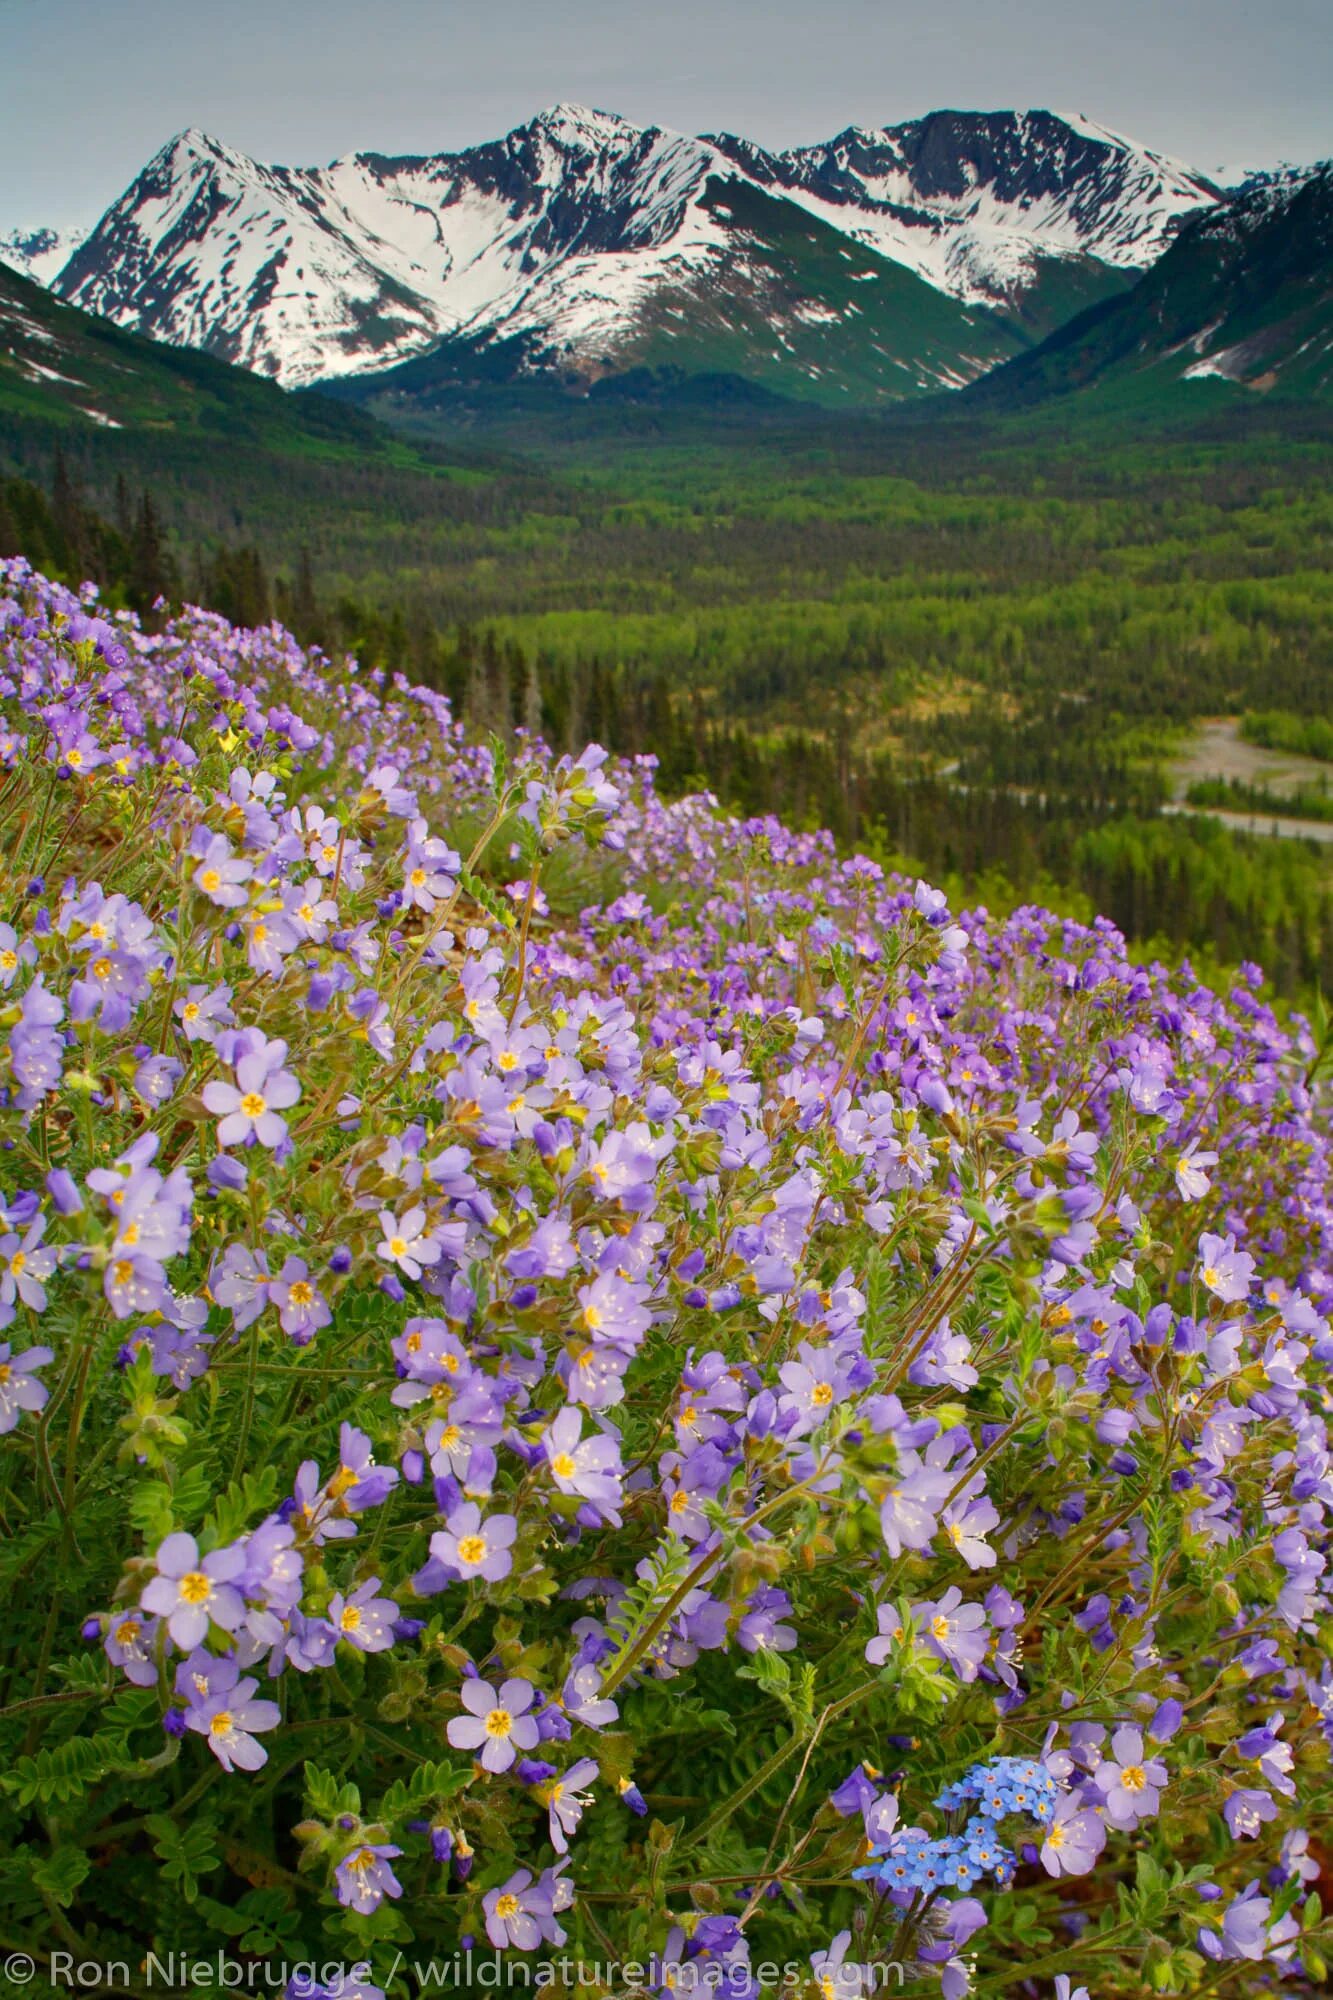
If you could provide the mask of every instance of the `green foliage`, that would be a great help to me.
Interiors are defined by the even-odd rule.
[[[218,1827],[206,1814],[192,1814],[184,1825],[179,1825],[167,1813],[155,1813],[147,1817],[145,1824],[162,1867],[163,1876],[168,1885],[188,1902],[195,1902],[199,1892],[199,1878],[214,1872],[221,1862],[221,1854],[217,1844]]]

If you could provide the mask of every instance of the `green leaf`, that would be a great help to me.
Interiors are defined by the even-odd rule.
[[[120,1733],[100,1732],[88,1737],[75,1737],[52,1748],[39,1750],[35,1755],[19,1757],[13,1769],[0,1775],[0,1785],[14,1794],[20,1806],[66,1804],[82,1797],[91,1786],[114,1769],[125,1768],[126,1744]]]
[[[332,1772],[308,1762],[304,1766],[306,1796],[313,1817],[327,1822],[345,1814],[359,1815],[361,1806],[359,1789],[352,1783],[340,1783]]]
[[[91,1861],[88,1855],[77,1848],[68,1846],[49,1856],[34,1860],[31,1868],[32,1880],[41,1893],[66,1909],[70,1907],[82,1882],[90,1871]]]
[[[172,1489],[165,1481],[151,1479],[136,1487],[130,1497],[128,1510],[131,1523],[147,1547],[156,1548],[172,1531],[175,1524]]]
[[[215,1841],[218,1826],[209,1819],[196,1815],[182,1828],[166,1814],[154,1814],[147,1819],[146,1826],[153,1840],[154,1849],[162,1862],[164,1877],[189,1903],[198,1900],[198,1878],[215,1870],[222,1859]]]
[[[399,1780],[390,1786],[381,1799],[375,1817],[379,1820],[392,1820],[431,1804],[442,1802],[462,1789],[472,1778],[471,1766],[452,1763],[427,1761],[417,1766],[408,1780]]]
[[[277,1496],[278,1476],[274,1468],[266,1467],[256,1474],[246,1474],[228,1486],[206,1517],[200,1539],[202,1548],[206,1551],[232,1542],[249,1527],[254,1517],[270,1509]]]

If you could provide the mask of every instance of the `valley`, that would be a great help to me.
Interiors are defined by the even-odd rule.
[[[1333,982],[1333,888],[1321,778],[1241,741],[1240,718],[1272,708],[1298,730],[1328,712],[1333,633],[1328,455],[1333,438],[1333,172],[1285,169],[1227,188],[1088,123],[1041,113],[945,113],[779,156],[724,134],[696,140],[563,106],[489,146],[432,158],[361,154],[322,170],[263,167],[195,131],[172,141],[62,263],[40,231],[11,247],[46,283],[0,269],[0,534],[62,576],[97,575],[114,603],[192,596],[245,625],[278,615],[304,639],[440,686],[474,731],[538,727],[560,747],[591,733],[622,754],[652,754],[669,791],[705,784],[739,810],[794,816],[1005,908],[1035,895],[1080,914],[1104,907],[1141,952],[1186,946],[1220,965],[1260,956],[1282,995]]]

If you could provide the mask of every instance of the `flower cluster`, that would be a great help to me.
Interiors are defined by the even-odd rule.
[[[797,1947],[823,1992],[861,1994],[885,1959],[948,2000],[1012,1968],[1030,1925],[1050,1938],[1034,1992],[1188,1992],[1233,1959],[1318,1990],[1327,1930],[1315,1893],[1333,1717],[1329,1662],[1333,1237],[1325,1051],[1306,1022],[1275,1019],[1250,968],[1221,996],[1181,970],[1132,964],[1117,932],[1026,909],[997,922],[806,833],[655,795],[650,762],[468,745],[438,693],[188,611],[155,636],[11,562],[0,566],[0,1125],[0,1415],[5,1581],[17,1611],[0,1783],[8,1906],[141,1954],[159,1938],[359,1964],[366,1996],[389,1988],[407,1941],[436,1958],[469,1948],[638,1960],[651,1991],[717,1983],[746,2000]]]

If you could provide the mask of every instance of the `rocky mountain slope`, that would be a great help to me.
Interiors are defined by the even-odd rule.
[[[159,340],[199,347],[293,386],[384,369],[447,344],[495,349],[521,368],[585,382],[628,367],[663,363],[735,369],[828,400],[851,394],[888,398],[965,383],[1151,264],[1187,217],[1219,195],[1208,179],[1083,120],[1037,113],[941,113],[884,130],[849,130],[825,145],[776,154],[726,134],[698,139],[563,105],[493,142],[456,153],[406,157],[361,152],[319,169],[263,165],[199,132],[182,133],[159,152],[53,277],[60,296]]]
[[[1040,345],[970,388],[968,398],[993,406],[1032,403],[1093,386],[1139,394],[1164,391],[1176,384],[1220,379],[1259,392],[1326,398],[1333,395],[1333,162],[1314,168],[1257,176],[1231,199],[1191,220],[1162,259],[1127,292],[1079,316]]]

